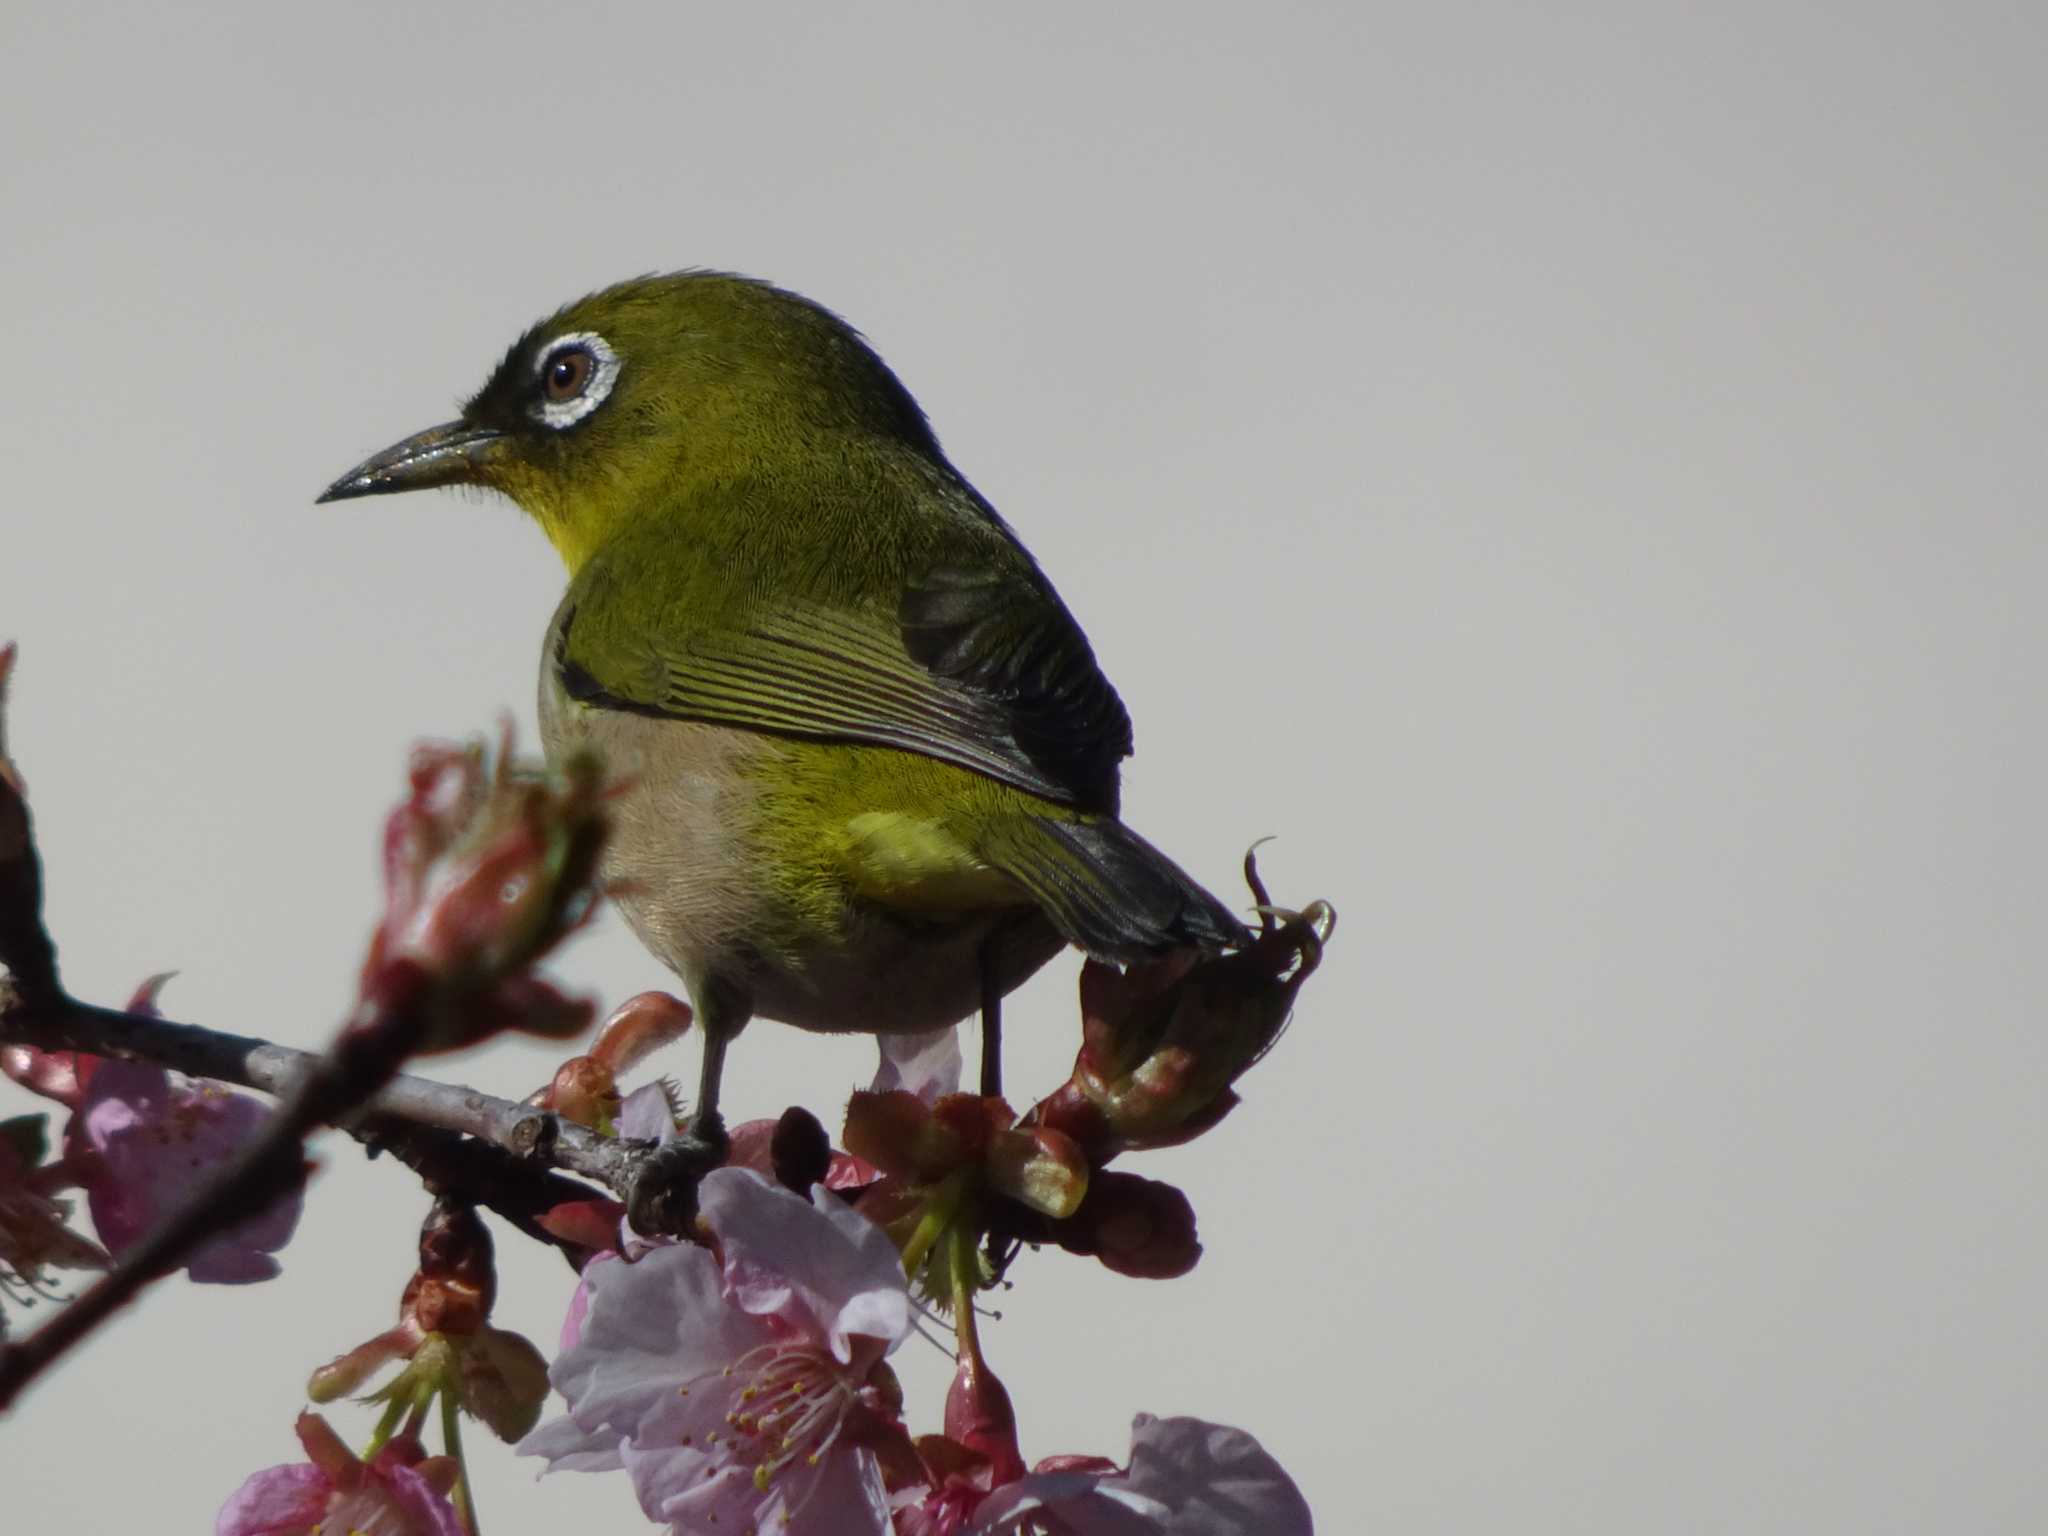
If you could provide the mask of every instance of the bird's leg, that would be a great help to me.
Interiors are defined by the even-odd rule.
[[[1001,1094],[1001,1019],[1002,991],[997,973],[996,934],[983,941],[979,954],[981,1045],[980,1068],[980,1092],[984,1097],[999,1098]]]
[[[696,1015],[705,1040],[698,1095],[686,1132],[656,1150],[636,1173],[628,1194],[628,1216],[635,1230],[684,1236],[696,1219],[698,1185],[706,1174],[724,1163],[730,1144],[717,1103],[727,1047],[752,1015],[751,999],[743,992],[713,977],[698,991]]]
[[[700,1015],[705,1037],[697,1097],[684,1141],[693,1140],[718,1150],[717,1161],[722,1162],[728,1139],[718,1106],[724,1061],[729,1043],[746,1021],[747,1014],[742,1013],[735,1022],[723,1007],[715,1007]]]

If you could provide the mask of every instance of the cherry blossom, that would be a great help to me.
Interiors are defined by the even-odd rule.
[[[46,1051],[20,1043],[0,1048],[0,1072],[72,1110],[63,1135],[63,1158],[44,1175],[84,1189],[96,1231],[115,1258],[121,1256],[188,1198],[258,1133],[270,1110],[264,1103],[205,1079],[190,1079],[157,1066],[71,1051]],[[302,1209],[302,1192],[294,1190],[197,1249],[186,1268],[194,1281],[235,1284],[271,1279],[281,1271],[273,1254],[287,1245]],[[133,994],[125,1011],[141,1017],[158,1018],[157,998],[169,974],[148,978]]]
[[[105,1058],[94,1066],[66,1134],[67,1162],[85,1192],[95,1229],[114,1256],[122,1255],[191,1195],[258,1133],[270,1110],[257,1100],[204,1080],[191,1080],[151,1065]],[[186,1268],[194,1281],[235,1284],[273,1279],[282,1269],[273,1255],[290,1241],[301,1213],[302,1194],[296,1189],[198,1248]]]
[[[720,1254],[689,1243],[655,1247],[634,1258],[597,1261],[586,1268],[587,1311],[550,1377],[568,1400],[568,1416],[544,1425],[519,1446],[562,1470],[626,1469],[648,1516],[676,1533],[744,1532],[883,1536],[892,1529],[881,1465],[912,1460],[898,1417],[898,1392],[884,1358],[911,1330],[912,1310],[896,1250],[884,1232],[819,1188],[809,1202],[745,1169],[722,1169],[705,1177],[699,1207]]]

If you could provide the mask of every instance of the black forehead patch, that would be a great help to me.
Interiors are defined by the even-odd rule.
[[[534,425],[526,409],[538,387],[531,360],[554,327],[555,317],[529,328],[513,343],[480,390],[462,406],[463,419],[496,426],[508,431],[529,429]]]

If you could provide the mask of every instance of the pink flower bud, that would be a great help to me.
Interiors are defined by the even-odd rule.
[[[387,821],[384,852],[386,908],[363,968],[362,995],[387,1008],[400,1004],[425,1011],[431,1025],[424,1049],[449,1049],[507,1029],[558,1037],[586,1029],[592,1009],[525,972],[587,918],[595,897],[596,866],[607,828],[595,765],[577,761],[558,777],[544,777],[512,766],[507,733],[495,763],[487,764],[481,748],[428,745],[414,751],[410,795]]]

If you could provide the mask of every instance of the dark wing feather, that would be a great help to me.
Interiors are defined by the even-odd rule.
[[[907,591],[898,612],[905,651],[935,676],[995,702],[1005,714],[1010,739],[1024,759],[1078,792],[1076,799],[1114,803],[1117,766],[1133,749],[1130,717],[1072,617],[1051,593],[1032,592],[1029,607],[1015,601],[1015,579],[976,571],[941,568]]]
[[[896,615],[798,601],[755,612],[741,625],[657,639],[613,636],[603,624],[579,625],[572,610],[560,628],[555,659],[567,692],[588,703],[802,737],[889,746],[957,764],[1049,800],[1096,812],[1116,809],[1117,764],[1132,747],[1129,719],[1073,618],[1050,592],[1008,577],[942,569],[907,591]]]

